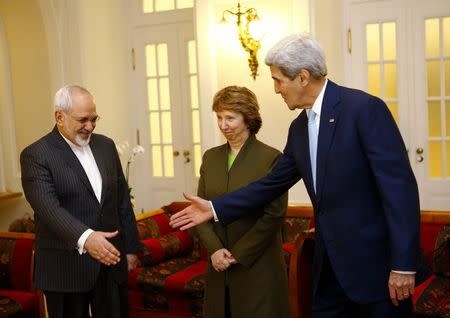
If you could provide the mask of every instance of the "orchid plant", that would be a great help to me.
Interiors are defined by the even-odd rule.
[[[125,172],[125,178],[128,185],[129,192],[131,200],[135,198],[131,193],[132,189],[129,185],[129,179],[130,167],[136,156],[145,152],[145,149],[140,145],[136,145],[129,151],[130,146],[128,141],[125,141],[118,143],[116,147],[119,154],[119,155],[123,156],[129,153],[128,158],[126,165]]]

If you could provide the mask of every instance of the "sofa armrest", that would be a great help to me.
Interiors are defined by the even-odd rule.
[[[3,279],[2,284],[10,285],[8,288],[27,291],[33,291],[34,265],[34,247],[35,233],[0,232],[0,237],[3,261],[5,265],[9,266],[9,270],[5,268],[6,272],[5,271],[6,276],[2,276]]]
[[[314,249],[314,242],[315,232],[313,227],[312,229],[301,232],[297,238],[290,258],[289,271],[289,289],[291,312],[292,317],[300,318],[311,317],[313,292],[312,279],[312,268]]]

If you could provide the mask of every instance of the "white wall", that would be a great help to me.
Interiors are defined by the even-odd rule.
[[[23,148],[40,137],[51,129],[52,123],[52,115],[49,66],[50,62],[46,42],[46,34],[40,10],[38,0],[18,0],[16,1],[0,1],[0,110],[1,114],[0,123],[0,130],[1,156],[0,163],[2,167],[0,191],[5,191],[17,192],[21,191],[20,176],[19,155]],[[6,201],[0,201],[0,231],[5,231],[11,221],[32,211],[23,197],[15,199],[10,199]]]
[[[345,85],[344,80],[344,52],[343,41],[345,34],[343,34],[343,0],[314,0],[314,6],[315,36],[322,46],[325,53],[328,70],[328,78],[340,84]]]
[[[246,86],[256,94],[260,103],[263,126],[257,138],[281,150],[284,148],[290,123],[298,115],[300,111],[290,111],[281,98],[274,93],[272,80],[269,69],[264,63],[264,58],[267,52],[279,39],[292,33],[301,32],[316,33],[318,40],[322,43],[328,62],[329,73],[333,80],[340,81],[343,76],[342,66],[343,62],[340,27],[342,20],[341,0],[277,0],[241,1],[241,5],[246,8],[253,7],[257,9],[265,34],[261,41],[262,46],[258,54],[259,65],[258,76],[255,81],[251,77],[247,62],[247,54],[241,47],[236,34],[218,25],[224,10],[231,8],[235,9],[236,1],[230,0],[197,0],[197,7],[197,33],[197,38],[199,46],[199,67],[205,71],[200,74],[201,101],[203,112],[202,116],[204,132],[205,149],[223,142],[212,117],[210,104],[215,91],[228,85]],[[302,181],[291,189],[289,197],[290,203],[309,203],[310,201]],[[216,134],[205,135],[205,129],[214,130]]]
[[[130,82],[131,62],[128,39],[127,5],[128,1],[118,0],[81,0],[80,5],[80,36],[82,79],[83,84],[91,91],[94,96],[97,107],[97,111],[101,118],[95,132],[104,134],[112,138],[117,142],[134,138],[134,117],[133,109],[137,106],[130,104]]]
[[[210,107],[213,94],[220,88],[232,84],[247,86],[257,94],[263,118],[263,126],[258,136],[263,141],[281,150],[284,146],[290,121],[299,113],[289,111],[279,96],[273,92],[273,86],[268,67],[264,63],[265,54],[277,39],[294,32],[313,30],[323,45],[327,59],[330,78],[338,82],[343,79],[342,36],[340,32],[342,21],[342,0],[257,0],[242,1],[243,6],[256,8],[267,31],[262,40],[262,47],[258,55],[260,66],[256,82],[251,78],[247,63],[247,56],[240,46],[236,36],[218,35],[216,28],[222,12],[236,5],[235,0],[196,0],[196,23],[197,31],[202,128],[202,135],[205,149],[223,142],[215,124],[215,120]],[[102,118],[97,127],[97,132],[111,136],[116,142],[124,140],[135,141],[135,115],[132,111],[137,105],[131,105],[130,80],[131,76],[129,26],[128,16],[131,0],[80,0],[75,2],[70,0],[36,0],[41,9],[40,13],[46,36],[41,45],[47,48],[49,71],[47,101],[40,104],[47,119],[40,135],[52,125],[51,110],[51,95],[63,84],[76,83],[86,86],[94,95],[99,113]],[[0,231],[5,229],[11,220],[32,210],[22,198],[0,203]],[[310,202],[301,182],[290,193],[290,203]],[[35,132],[35,128],[31,124],[26,127]]]
[[[82,0],[75,2],[71,0],[23,0],[11,2],[2,2],[0,13],[4,15],[5,29],[14,27],[14,23],[20,23],[22,27],[13,30],[22,30],[26,27],[34,26],[34,31],[20,36],[9,32],[8,42],[21,43],[22,47],[15,46],[14,57],[11,64],[11,80],[8,84],[14,88],[12,95],[16,117],[20,115],[20,124],[16,130],[18,144],[16,158],[23,147],[40,137],[50,130],[53,125],[52,96],[57,89],[65,84],[81,84],[93,93],[97,106],[97,110],[102,118],[95,131],[109,136],[116,141],[134,138],[132,105],[130,105],[129,80],[130,64],[128,48],[127,0]],[[33,211],[24,198],[24,197],[0,202],[0,231],[5,231],[11,221]],[[17,64],[26,52],[33,54],[39,53],[39,58],[49,52],[42,62],[36,64],[36,58],[28,58],[29,65],[25,63]],[[24,83],[33,81],[33,85],[18,86],[19,80]],[[18,174],[18,188],[13,190],[20,191],[20,177]],[[38,51],[32,49],[39,40]],[[24,112],[33,115],[24,117]],[[2,118],[6,115],[2,107]],[[25,15],[27,23],[21,19]],[[5,156],[4,141],[2,149]],[[39,38],[35,38],[38,31]],[[34,37],[27,40],[27,36]],[[34,44],[27,47],[27,43]]]

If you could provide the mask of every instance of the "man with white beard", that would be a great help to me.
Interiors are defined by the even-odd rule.
[[[26,148],[21,155],[22,183],[25,195],[34,211],[36,226],[35,287],[44,291],[50,318],[68,317],[83,318],[88,316],[89,306],[94,317],[128,317],[126,282],[128,272],[136,267],[137,263],[136,253],[140,247],[137,235],[135,218],[131,205],[128,189],[114,142],[110,138],[93,133],[99,119],[93,97],[85,88],[73,85],[62,87],[55,95],[54,112],[56,124],[51,132]]]

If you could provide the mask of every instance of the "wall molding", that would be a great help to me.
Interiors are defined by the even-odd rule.
[[[18,159],[16,155],[17,149],[16,143],[15,124],[12,90],[11,70],[10,66],[9,49],[3,21],[0,17],[0,104],[0,108],[2,115],[0,118],[0,143],[0,190],[7,191],[17,192],[21,191],[20,178],[20,172]]]

